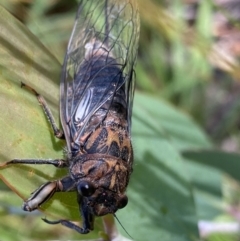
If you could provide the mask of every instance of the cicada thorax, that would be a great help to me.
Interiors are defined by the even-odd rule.
[[[113,96],[99,107],[92,115],[84,127],[84,131],[79,139],[77,134],[72,145],[79,148],[75,153],[70,168],[70,173],[73,179],[78,183],[84,182],[91,183],[95,191],[87,197],[87,205],[95,215],[100,216],[110,213],[113,213],[127,204],[127,198],[124,193],[128,184],[130,175],[132,171],[133,154],[130,136],[128,129],[126,94],[121,67],[117,63],[114,58],[109,55],[97,55],[90,58],[86,59],[85,67],[87,71],[86,75],[81,68],[81,74],[87,79],[94,78],[95,84],[90,88],[97,88],[92,92],[106,91],[106,85],[109,86],[109,91],[113,91]],[[98,95],[93,95],[91,103],[95,101],[99,102]],[[76,110],[76,115],[81,111]],[[77,120],[75,115],[73,120]],[[81,123],[78,124],[81,128]]]

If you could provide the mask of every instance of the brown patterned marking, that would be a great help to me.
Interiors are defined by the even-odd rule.
[[[99,127],[96,131],[91,134],[86,143],[84,147],[86,153],[91,154],[97,153],[102,154],[106,154],[112,156],[118,157],[125,161],[129,161],[131,159],[131,155],[132,151],[131,142],[128,134],[126,130],[112,129],[113,128],[109,126],[107,127]]]
[[[113,190],[115,185],[116,185],[116,173],[112,173],[114,174],[112,175],[109,187],[110,190]]]
[[[129,155],[130,155],[129,150],[130,150],[129,147],[125,146],[122,148],[121,156],[122,160],[127,161],[128,161]]]
[[[113,156],[120,157],[120,148],[118,144],[120,144],[115,141],[115,140],[111,142],[109,149],[108,154]]]
[[[124,138],[123,139],[123,134],[119,132],[118,134],[119,136],[119,140],[120,146],[122,146]]]
[[[104,152],[99,151],[105,148],[104,147],[106,146],[105,142],[106,143],[108,139],[108,132],[106,128],[99,128],[91,134],[87,141],[85,145],[86,152],[90,154],[96,153],[100,153],[104,154]],[[106,153],[106,150],[105,151]]]
[[[77,157],[76,161],[72,163],[72,165],[70,168],[70,172],[73,179],[84,179],[89,181],[96,187],[100,186],[118,193],[121,193],[125,191],[129,178],[131,171],[131,166],[124,162],[120,159],[115,157],[101,154],[84,154],[86,155],[81,155]]]

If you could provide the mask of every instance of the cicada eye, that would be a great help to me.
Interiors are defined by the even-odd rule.
[[[95,191],[95,188],[92,183],[85,181],[83,181],[79,183],[78,186],[78,192],[83,196],[88,197],[92,195]]]
[[[121,209],[125,207],[127,205],[128,201],[128,197],[125,195],[121,197],[118,203],[118,208]]]

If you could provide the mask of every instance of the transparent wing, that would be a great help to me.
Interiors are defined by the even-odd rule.
[[[133,68],[135,63],[138,45],[139,29],[139,16],[137,6],[135,0],[82,0],[80,3],[74,26],[67,50],[63,66],[60,89],[61,121],[66,137],[68,149],[70,152],[72,143],[81,138],[88,123],[94,113],[112,100],[117,90],[124,86],[125,96],[128,109],[127,116],[130,129],[134,84],[134,72]],[[106,109],[101,116],[93,126],[95,128],[100,125],[107,113]]]

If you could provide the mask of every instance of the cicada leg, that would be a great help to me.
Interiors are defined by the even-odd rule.
[[[90,233],[89,232],[89,231],[94,229],[94,216],[91,212],[90,214],[87,203],[87,200],[84,200],[84,196],[83,198],[79,193],[78,196],[78,203],[80,212],[82,216],[83,221],[82,222],[83,227],[80,227],[70,221],[61,219],[62,220],[51,221],[47,219],[41,219],[45,222],[49,224],[60,224],[66,227],[74,230],[82,234]]]
[[[72,178],[68,176],[61,179],[54,181],[48,182],[42,185],[32,193],[30,197],[25,201],[22,207],[24,211],[32,211],[36,209],[41,205],[48,200],[53,196],[55,192],[63,192],[76,191],[76,184]],[[49,224],[61,224],[64,226],[74,230],[82,234],[86,234],[87,233],[91,230],[93,230],[94,218],[94,214],[90,213],[87,207],[87,205],[83,198],[79,193],[78,196],[78,202],[80,211],[82,215],[83,221],[83,227],[80,227],[71,222],[70,221],[61,219],[62,220],[50,221],[45,218],[41,220]]]
[[[41,205],[52,197],[55,192],[65,192],[74,191],[76,190],[75,186],[76,186],[74,181],[68,176],[61,179],[53,181],[48,182],[42,185],[32,193],[30,197],[24,202],[22,207],[24,211],[32,211],[36,209]]]
[[[58,168],[63,168],[68,167],[69,163],[62,159],[46,159],[48,160],[42,159],[13,159],[13,160],[0,164],[0,167],[5,167],[9,165],[16,164],[34,164],[39,165],[46,164],[53,165]]]
[[[82,234],[86,234],[89,233],[90,229],[84,228],[85,227],[80,227],[73,223],[67,220],[63,220],[51,221],[45,218],[42,218],[43,221],[49,224],[60,224],[66,227],[74,230]]]
[[[55,137],[59,138],[60,139],[65,139],[63,131],[58,128],[55,121],[50,109],[47,104],[44,98],[35,90],[29,86],[21,82],[21,87],[24,87],[28,89],[33,92],[36,96],[38,100],[38,101],[42,107],[50,123],[54,133]]]
[[[28,211],[30,212],[37,209],[41,205],[46,202],[53,196],[55,192],[65,192],[76,191],[76,184],[71,177],[68,176],[61,179],[53,181],[47,182],[42,185],[34,191],[28,199],[23,203],[22,207],[24,211]],[[82,215],[83,221],[83,227],[80,227],[71,222],[67,220],[50,221],[46,219],[43,219],[46,223],[51,224],[61,224],[64,226],[74,230],[82,234],[86,234],[91,230],[93,230],[94,216],[90,213],[88,211],[85,204],[80,195],[78,195],[78,202],[80,211]],[[68,163],[61,159],[50,160],[28,159],[15,159],[1,165],[0,167],[4,165],[5,166],[13,164],[49,164],[59,168],[67,167]]]

